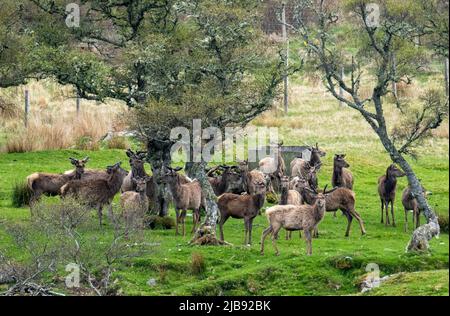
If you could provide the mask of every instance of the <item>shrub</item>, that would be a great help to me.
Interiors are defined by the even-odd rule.
[[[441,232],[448,233],[449,233],[449,215],[447,214],[439,214],[438,217],[438,221],[440,228]]]
[[[130,147],[126,137],[120,136],[113,136],[107,141],[107,145],[106,143],[108,149],[124,149],[124,150]]]
[[[175,224],[175,223],[174,219],[168,216],[163,217],[156,215],[151,215],[146,217],[145,222],[145,226],[150,228],[151,229],[170,229],[174,228]]]
[[[193,275],[203,275],[206,269],[206,264],[204,258],[202,254],[197,252],[193,252],[192,254],[191,261],[191,271]]]
[[[18,182],[14,183],[12,191],[11,202],[12,200],[12,206],[18,208],[24,206],[29,205],[30,198],[32,193],[28,186],[26,182],[22,182]]]
[[[90,136],[82,136],[75,140],[75,148],[79,150],[97,150],[99,149],[99,145],[97,141],[96,143]]]

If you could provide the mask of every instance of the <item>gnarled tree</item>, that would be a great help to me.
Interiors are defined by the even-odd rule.
[[[297,27],[292,27],[299,35],[312,60],[322,72],[325,86],[334,97],[354,110],[358,111],[377,135],[393,162],[397,163],[407,175],[409,184],[427,220],[427,224],[420,227],[415,231],[408,245],[407,250],[425,250],[429,248],[428,241],[439,233],[439,225],[436,216],[422,193],[421,184],[405,156],[410,153],[413,146],[423,138],[430,135],[430,131],[438,127],[448,113],[448,99],[443,98],[441,92],[431,91],[423,97],[423,105],[419,110],[404,102],[396,102],[403,114],[406,124],[392,136],[389,132],[384,111],[385,96],[393,93],[390,88],[393,82],[411,83],[411,78],[420,68],[422,61],[418,50],[411,53],[411,38],[417,35],[419,28],[407,22],[414,2],[375,1],[379,5],[379,23],[373,25],[367,5],[374,1],[354,0],[346,1],[345,6],[346,10],[339,15],[337,7],[323,0],[297,0],[294,14]],[[336,43],[334,31],[343,19],[342,14],[351,13],[345,17],[354,19],[354,32],[351,36],[358,52],[348,50],[347,43]],[[363,98],[360,89],[365,71],[367,77],[375,78],[371,88],[371,97]],[[343,79],[341,72],[342,65],[346,65],[350,71],[350,79]],[[313,22],[305,23],[302,16],[307,13],[314,16]],[[339,89],[346,93],[341,96]],[[363,69],[360,65],[370,65]],[[415,113],[407,117],[406,113]]]

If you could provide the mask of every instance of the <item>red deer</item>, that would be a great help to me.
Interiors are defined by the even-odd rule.
[[[396,192],[397,181],[397,177],[402,177],[406,175],[404,172],[399,169],[392,163],[387,169],[385,175],[381,176],[378,180],[378,192],[380,197],[381,205],[381,223],[384,223],[383,216],[383,209],[385,209],[386,215],[386,219],[385,226],[390,225],[389,214],[389,204],[391,204],[391,208],[392,222],[394,227],[396,226],[395,222],[394,211],[394,204]]]
[[[39,199],[42,194],[50,196],[55,196],[60,194],[61,187],[68,182],[75,179],[80,179],[84,172],[86,163],[89,161],[89,157],[80,160],[69,157],[71,164],[75,166],[75,170],[61,174],[41,173],[34,173],[27,177],[27,182],[28,186],[32,193],[30,200],[30,207]]]
[[[109,215],[111,219],[113,219],[112,206],[111,204],[114,197],[119,191],[124,178],[126,177],[128,173],[120,167],[120,162],[112,166],[107,166],[108,179],[96,179],[88,180],[84,179],[78,180],[72,180],[65,184],[61,189],[61,193],[62,197],[70,196],[78,199],[81,203],[89,205],[89,206],[97,209],[98,213],[100,226],[102,226],[102,211],[104,206],[108,204]]]
[[[220,218],[219,222],[220,232],[220,237],[223,242],[224,239],[223,230],[223,226],[229,217],[240,219],[244,219],[245,233],[244,240],[244,244],[251,244],[252,230],[252,224],[253,220],[258,214],[264,204],[266,191],[266,181],[259,179],[252,183],[255,189],[255,193],[253,194],[239,195],[231,193],[226,193],[220,196],[218,200],[218,205],[220,212]]]
[[[408,211],[413,211],[413,228],[418,228],[420,225],[420,214],[421,210],[417,201],[409,186],[407,186],[404,190],[402,194],[402,202],[405,212],[405,222],[404,231],[406,232],[408,229]],[[432,193],[428,191],[422,186],[422,194],[423,194],[425,198],[429,195],[433,194]]]
[[[326,211],[326,197],[336,189],[336,188],[331,191],[326,191],[326,185],[322,193],[317,193],[307,188],[314,197],[315,201],[313,205],[279,205],[271,207],[265,211],[270,226],[264,230],[261,239],[261,255],[264,255],[264,245],[265,239],[270,233],[272,236],[272,241],[276,256],[280,255],[276,243],[278,236],[279,230],[283,228],[289,231],[303,230],[305,235],[306,243],[306,251],[307,255],[312,255],[312,236],[314,231],[322,220]]]
[[[193,233],[200,221],[200,208],[205,206],[206,202],[202,192],[200,184],[197,180],[187,183],[182,183],[181,177],[177,172],[183,169],[181,167],[173,168],[166,166],[162,172],[161,181],[167,184],[175,205],[176,217],[176,235],[179,235],[179,225],[181,222],[182,228],[182,236],[185,236],[185,219],[187,210],[193,210],[193,224],[192,231]]]

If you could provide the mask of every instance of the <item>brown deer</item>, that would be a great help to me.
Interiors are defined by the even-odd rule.
[[[196,227],[200,220],[200,208],[205,206],[206,204],[205,198],[202,191],[200,183],[196,180],[188,183],[182,183],[181,177],[177,172],[183,169],[181,167],[173,168],[166,166],[162,172],[161,181],[167,184],[175,205],[176,217],[176,235],[179,235],[179,225],[181,222],[182,228],[182,236],[185,237],[185,219],[187,210],[193,210],[193,223],[192,232],[195,232]]]
[[[310,168],[318,165],[317,171],[319,171],[321,164],[321,160],[320,158],[325,156],[326,152],[322,150],[318,147],[318,142],[315,147],[311,146],[308,148],[311,152],[311,157],[309,161],[306,160],[300,157],[293,159],[290,164],[291,170],[291,176],[293,177],[297,176],[306,178]]]
[[[386,219],[385,226],[390,225],[389,214],[389,203],[391,206],[392,224],[395,228],[394,206],[395,196],[396,194],[397,178],[407,175],[393,164],[391,164],[387,169],[385,175],[379,177],[378,182],[378,192],[380,197],[381,205],[381,223],[384,223],[383,214],[385,208],[386,215]]]
[[[124,217],[126,225],[126,230],[125,234],[127,235],[131,227],[143,228],[143,220],[145,212],[148,210],[148,204],[149,206],[148,198],[146,193],[147,187],[147,182],[151,181],[150,177],[147,176],[143,178],[137,177],[132,179],[135,187],[135,191],[127,191],[122,193],[120,199],[122,210],[122,216]]]
[[[418,228],[420,225],[420,214],[421,210],[417,201],[409,185],[404,190],[402,194],[402,202],[405,212],[405,222],[404,231],[406,232],[408,229],[408,211],[413,211],[413,228]],[[428,191],[422,186],[422,193],[426,199],[427,196],[432,194],[432,192]]]
[[[314,197],[315,201],[313,205],[279,205],[271,207],[265,211],[270,226],[264,230],[261,239],[261,247],[260,251],[262,256],[264,253],[264,242],[266,237],[270,234],[272,235],[272,241],[276,256],[280,255],[276,243],[278,236],[279,230],[283,228],[289,231],[303,230],[305,235],[306,243],[306,251],[307,255],[312,255],[312,236],[314,231],[322,220],[326,211],[326,197],[336,189],[336,188],[331,191],[326,191],[326,185],[322,193],[317,193],[307,188]]]
[[[98,178],[99,179],[88,180],[84,179],[78,180],[72,180],[66,183],[61,189],[61,193],[62,197],[70,196],[76,198],[82,203],[97,209],[99,218],[100,228],[102,225],[102,211],[104,206],[108,204],[109,215],[112,220],[114,219],[112,211],[112,206],[111,204],[114,197],[119,191],[124,178],[126,177],[128,173],[120,167],[120,161],[114,165],[107,167],[107,173],[109,176],[107,180]]]
[[[281,152],[281,148],[284,142],[281,142],[277,144],[272,144],[271,147],[276,147],[275,150],[276,154],[276,158],[272,157],[266,157],[260,160],[259,165],[259,170],[266,175],[270,176],[272,184],[272,187],[276,190],[274,191],[280,192],[281,186],[281,177],[286,174],[286,166],[283,158]]]
[[[259,179],[253,183],[255,190],[254,194],[239,195],[231,193],[226,193],[220,196],[218,200],[218,207],[220,211],[220,218],[219,222],[220,232],[220,237],[223,242],[224,239],[223,226],[229,217],[240,219],[244,219],[245,233],[244,240],[244,244],[251,244],[252,228],[253,219],[257,216],[260,210],[264,204],[266,191],[266,181]]]
[[[289,179],[289,177],[285,176],[283,176],[281,180],[281,194],[280,201],[279,205],[302,205],[303,203],[302,198],[299,192],[295,190],[291,189],[289,189],[290,184]],[[286,240],[290,240],[291,238],[292,232],[290,231],[286,231]],[[301,236],[301,231],[300,233],[300,238]]]
[[[353,185],[354,183],[353,176],[350,170],[346,169],[350,167],[350,166],[345,159],[346,155],[344,154],[336,154],[334,157],[333,169],[332,182],[333,187],[343,187],[348,189],[353,190]]]
[[[363,221],[361,217],[355,208],[356,198],[354,192],[346,188],[335,188],[331,193],[326,196],[326,212],[334,212],[340,209],[345,216],[346,216],[348,223],[345,235],[347,237],[349,236],[351,224],[354,217],[359,223],[362,235],[366,234],[366,233]],[[298,182],[296,189],[301,193],[303,199],[307,204],[312,205],[315,203],[315,197],[318,193],[311,193],[311,189],[308,185],[306,181]],[[313,235],[318,236],[318,231],[315,231]]]
[[[149,177],[144,168],[145,159],[147,152],[143,151],[134,152],[130,149],[126,150],[126,154],[129,158],[129,162],[131,169],[131,171],[124,180],[121,188],[121,192],[134,191],[136,187],[136,182],[132,180],[137,177],[142,178]]]
[[[50,196],[55,196],[60,194],[61,187],[68,182],[75,179],[80,179],[84,172],[86,163],[89,161],[89,157],[84,157],[86,158],[80,160],[73,158],[69,158],[70,162],[76,169],[62,174],[40,173],[33,173],[27,177],[27,184],[29,188],[32,193],[30,200],[30,207],[38,200],[42,194]]]

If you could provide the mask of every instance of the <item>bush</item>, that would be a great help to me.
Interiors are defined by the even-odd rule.
[[[175,226],[175,220],[169,216],[161,217],[157,215],[149,215],[145,220],[145,226],[150,228],[151,229],[173,229]]]
[[[120,136],[113,136],[108,140],[106,145],[108,149],[124,149],[124,150],[130,147],[126,137]]]
[[[32,192],[31,191],[28,186],[26,182],[17,182],[13,185],[11,201],[12,201],[12,206],[18,208],[24,206],[29,205],[30,200]]]
[[[191,271],[193,275],[203,275],[206,269],[206,264],[204,258],[202,254],[197,252],[193,252],[192,254],[191,263]]]
[[[449,215],[447,214],[439,214],[438,217],[438,222],[440,227],[440,231],[445,233],[449,233]]]
[[[99,148],[99,144],[92,139],[92,137],[88,136],[82,136],[78,138],[77,138],[75,142],[75,148],[79,150],[98,150]]]

